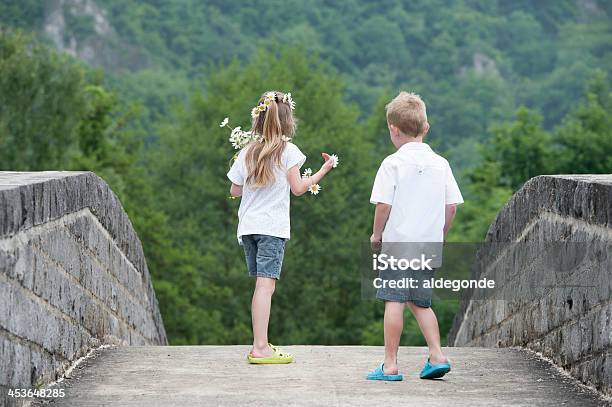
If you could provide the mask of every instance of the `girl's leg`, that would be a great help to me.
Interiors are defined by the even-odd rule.
[[[434,364],[447,362],[448,360],[442,352],[440,341],[440,337],[438,323],[434,311],[430,308],[426,308],[420,307],[408,301],[408,306],[410,310],[415,317],[424,336],[429,348],[430,363]]]
[[[398,374],[397,355],[403,328],[403,316],[405,307],[404,303],[388,301],[385,301],[384,328],[385,353],[384,368],[384,374]]]
[[[274,353],[268,344],[268,327],[271,305],[271,299],[275,289],[276,280],[272,278],[257,277],[256,284],[252,300],[252,312],[253,344],[252,355],[255,357],[266,357],[270,356]]]

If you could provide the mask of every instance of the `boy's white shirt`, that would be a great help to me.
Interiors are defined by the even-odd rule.
[[[383,160],[375,179],[370,201],[375,204],[382,203],[393,205],[382,236],[383,242],[442,242],[444,238],[443,230],[445,221],[445,205],[463,203],[463,199],[449,164],[447,160],[434,152],[426,143],[416,142],[409,142],[400,147],[397,151]]]
[[[307,158],[294,143],[287,142],[281,157],[281,166],[275,169],[275,180],[265,187],[253,188],[245,184],[247,173],[245,158],[247,147],[243,148],[227,174],[227,176],[232,183],[243,186],[242,195],[238,214],[239,220],[237,232],[237,236],[240,243],[242,235],[259,234],[273,236],[290,239],[290,186],[286,172],[295,165],[302,166]]]

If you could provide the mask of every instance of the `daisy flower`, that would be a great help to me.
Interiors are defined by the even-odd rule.
[[[229,122],[229,118],[227,117],[225,117],[222,122],[221,122],[219,126],[221,127],[225,127],[228,123]]]
[[[231,133],[229,139],[230,142],[234,148],[235,149],[239,149],[243,147],[248,141],[248,139],[245,143],[245,134],[249,133],[248,132],[244,132],[242,131],[240,126],[239,126],[235,128],[233,128]],[[250,139],[250,134],[249,137]]]
[[[291,101],[290,102],[290,106],[291,110],[295,110],[295,102]]]
[[[294,110],[295,108],[295,103],[292,98],[291,93],[287,93],[284,98],[286,101],[290,106],[291,110]]]
[[[312,169],[310,168],[306,168],[303,173],[303,177],[310,177],[312,174]]]
[[[259,111],[257,107],[254,107],[251,112],[252,119],[253,118],[257,118],[259,114]]]
[[[241,132],[241,139],[240,137],[241,148],[245,146],[254,138],[253,135],[250,131],[244,132],[245,131]]]
[[[319,194],[320,190],[322,189],[319,184],[312,184],[308,189],[308,190],[312,195],[316,195]]]
[[[330,159],[331,159],[333,163],[332,167],[335,168],[338,166],[339,162],[339,158],[336,154],[332,154],[331,156],[330,154]]]
[[[281,137],[282,141],[289,142],[291,141],[291,138],[287,136],[283,135]]]

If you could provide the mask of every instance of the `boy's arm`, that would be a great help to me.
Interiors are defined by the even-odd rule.
[[[444,236],[445,238],[452,224],[454,218],[456,214],[456,204],[449,204],[445,205],[445,222],[443,230]]]
[[[230,189],[230,195],[233,197],[238,197],[242,196],[243,185],[238,185],[232,182]]]
[[[373,226],[373,232],[370,238],[372,249],[376,251],[380,248],[382,241],[382,235],[390,215],[393,200],[395,193],[395,172],[391,161],[387,157],[382,163],[377,172],[374,182],[370,199],[371,203],[376,204]]]
[[[388,220],[392,206],[393,205],[382,203],[377,203],[376,205],[373,226],[373,232],[370,240],[374,249],[378,245],[382,242],[382,234]]]

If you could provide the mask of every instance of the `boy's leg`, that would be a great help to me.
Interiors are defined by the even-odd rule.
[[[404,303],[389,301],[385,301],[384,328],[385,353],[384,368],[384,374],[398,374],[397,355],[403,328],[403,322],[405,305]]]
[[[254,340],[252,353],[253,357],[266,357],[270,356],[274,353],[268,344],[268,326],[270,314],[271,303],[271,299],[275,289],[276,280],[272,278],[261,277],[257,277],[256,284],[252,300],[252,320],[253,336]]]
[[[410,310],[415,317],[428,345],[430,362],[433,364],[443,363],[449,361],[442,352],[440,341],[439,326],[434,311],[430,308],[426,308],[420,307],[409,301],[407,304]]]

